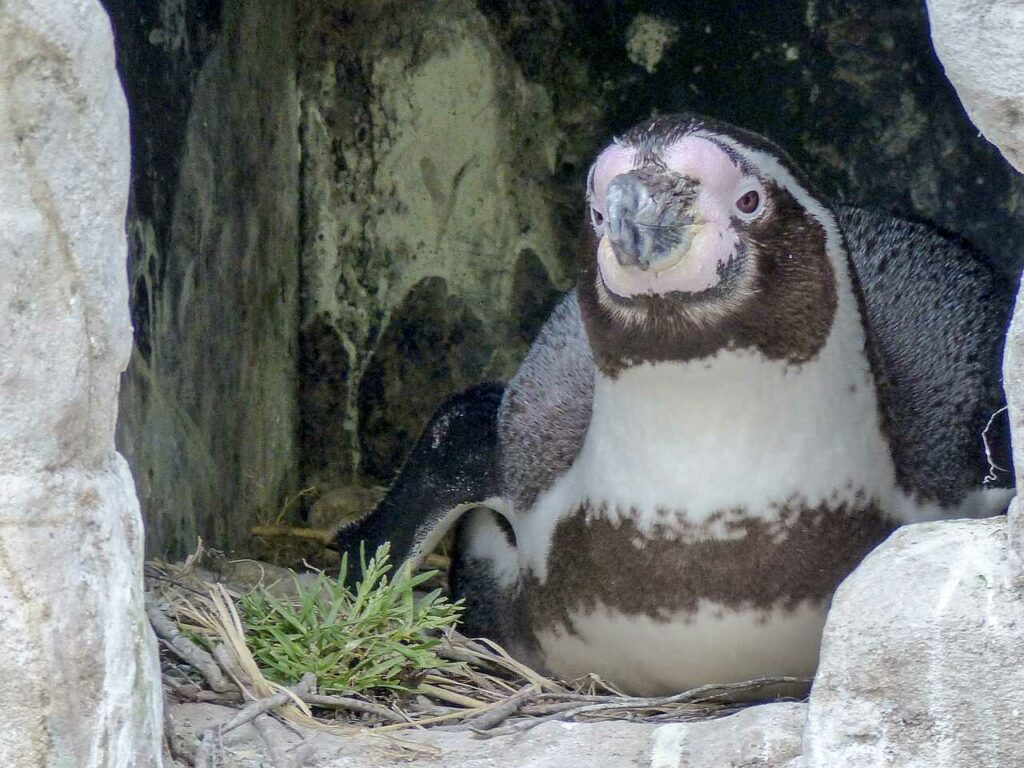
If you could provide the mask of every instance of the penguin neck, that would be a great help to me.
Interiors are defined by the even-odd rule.
[[[837,308],[827,341],[814,358],[798,365],[768,358],[751,349],[722,349],[710,357],[683,361],[643,362],[612,375],[596,371],[593,415],[580,457],[582,494],[593,503],[624,513],[633,508],[645,517],[655,510],[681,508],[690,521],[701,521],[722,510],[742,508],[754,513],[790,499],[798,488],[802,504],[842,503],[847,495],[858,493],[881,499],[892,480],[872,372],[865,351],[865,335],[848,263],[836,258]]]
[[[599,270],[592,262],[585,265],[578,291],[581,314],[597,368],[613,377],[628,368],[646,363],[705,361],[718,357],[724,350],[749,350],[788,367],[809,363],[820,355],[843,311],[852,309],[856,320],[847,253],[833,216],[813,199],[780,187],[778,220],[771,223],[779,232],[767,232],[763,242],[745,241],[730,269],[721,269],[721,281],[714,289],[695,293],[646,293],[626,298],[612,293]]]
[[[793,409],[810,415],[833,406],[836,398],[848,397],[854,389],[863,389],[873,411],[877,409],[873,374],[867,354],[863,315],[846,249],[836,242],[829,258],[835,277],[836,305],[828,335],[818,354],[801,364],[770,358],[756,349],[724,346],[709,356],[684,360],[642,361],[612,374],[595,370],[595,408],[622,413],[627,424],[627,414],[648,414],[649,426],[674,424],[678,419],[704,421],[716,414],[733,425],[729,432],[742,432],[742,415],[755,411],[761,415],[760,421],[772,419],[779,407],[791,401]],[[778,413],[777,420],[789,423],[795,413]]]

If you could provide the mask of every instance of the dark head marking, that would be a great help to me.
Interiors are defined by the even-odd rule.
[[[834,267],[828,249],[828,227],[834,227],[834,217],[787,155],[768,140],[732,126],[689,115],[656,117],[628,131],[598,157],[588,176],[588,195],[595,238],[582,260],[579,299],[590,342],[599,368],[611,376],[636,363],[706,358],[723,349],[751,349],[770,359],[799,365],[815,357],[829,335],[837,303]]]

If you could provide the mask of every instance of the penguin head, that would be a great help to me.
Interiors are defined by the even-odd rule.
[[[616,140],[599,155],[589,171],[587,186],[589,217],[597,243],[584,257],[580,299],[592,344],[601,364],[601,347],[613,343],[612,367],[650,360],[701,358],[724,347],[753,347],[770,357],[784,357],[795,363],[808,359],[824,343],[836,304],[835,268],[847,258],[834,216],[787,155],[767,139],[723,123],[689,115],[661,116],[640,124]]]

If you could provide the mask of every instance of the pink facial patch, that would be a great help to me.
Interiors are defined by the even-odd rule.
[[[744,175],[720,146],[710,140],[694,136],[687,136],[667,148],[662,155],[663,160],[670,169],[699,180],[703,190],[717,196],[729,193],[727,202],[731,206],[735,198],[731,198],[731,192],[744,180]]]
[[[752,188],[765,196],[759,181],[746,177],[723,150],[711,140],[688,135],[662,152],[662,159],[669,169],[698,181],[701,188],[691,211],[696,214],[681,256],[661,269],[642,270],[635,266],[622,266],[616,258],[607,236],[601,236],[597,257],[602,280],[609,291],[623,297],[674,292],[696,293],[714,287],[720,280],[719,270],[736,251],[739,236],[733,225],[733,218],[739,214],[734,203]],[[593,167],[591,206],[606,215],[606,197],[609,186],[614,178],[635,168],[638,157],[635,149],[613,145],[601,153]]]
[[[592,201],[599,210],[605,211],[604,203],[610,183],[617,176],[632,170],[636,167],[637,153],[634,149],[612,144],[599,155],[593,166],[593,197]]]

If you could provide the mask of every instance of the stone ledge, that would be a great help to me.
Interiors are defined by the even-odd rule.
[[[989,766],[993,768],[1020,764],[1024,751],[1020,739],[1024,716],[1024,582],[1018,556],[1009,548],[1005,516],[982,520],[957,520],[903,526],[872,553],[838,589],[825,628],[819,669],[811,692],[804,746],[808,768],[954,768],[960,766]]]
[[[311,737],[316,750],[308,764],[317,768],[379,768],[409,764],[419,768],[496,768],[501,765],[522,768],[591,768],[595,766],[648,766],[656,768],[797,768],[806,704],[778,703],[758,706],[724,718],[699,722],[659,725],[613,721],[598,723],[545,723],[523,734],[482,739],[470,733],[409,730],[388,735],[368,733],[351,736],[305,733],[300,737],[276,722],[272,725],[274,742],[284,751]],[[211,704],[180,703],[171,706],[171,716],[180,735],[187,740],[198,737],[206,728],[230,718],[238,710]],[[263,740],[253,726],[246,725],[223,738],[225,747],[237,768],[258,768],[266,764]]]

